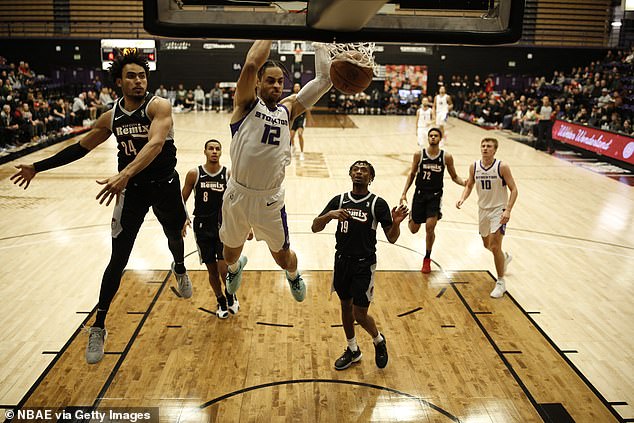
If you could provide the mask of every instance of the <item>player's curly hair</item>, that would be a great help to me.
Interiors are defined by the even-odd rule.
[[[110,76],[113,83],[116,83],[116,80],[122,78],[122,71],[124,66],[128,64],[136,64],[144,68],[147,77],[150,71],[149,66],[147,59],[136,50],[131,50],[124,53],[118,52],[109,69]]]
[[[433,131],[437,132],[440,136],[442,139],[443,134],[441,129],[437,127],[433,127],[428,130],[428,135]]]
[[[368,166],[370,172],[371,178],[371,182],[375,177],[375,170],[372,164],[369,162],[365,160],[357,160],[350,166],[349,171],[349,176],[352,172],[352,170],[355,165],[364,165]]]

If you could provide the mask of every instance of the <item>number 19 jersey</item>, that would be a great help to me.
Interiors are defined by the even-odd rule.
[[[232,136],[230,155],[232,163],[232,179],[244,187],[254,190],[269,190],[281,187],[285,177],[285,167],[289,165],[291,160],[290,143],[290,113],[286,107],[279,104],[272,110],[258,97],[245,116],[241,120],[230,125]]]
[[[489,168],[484,167],[481,161],[474,162],[474,176],[476,188],[479,199],[478,204],[481,209],[492,209],[506,206],[507,202],[507,194],[506,183],[500,173],[501,161],[495,159]]]

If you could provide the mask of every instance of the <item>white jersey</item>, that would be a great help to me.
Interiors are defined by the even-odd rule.
[[[479,199],[478,204],[481,209],[490,209],[507,207],[507,194],[506,183],[500,173],[501,161],[495,159],[490,168],[484,168],[481,161],[474,162],[474,175],[475,183]]]
[[[269,190],[281,187],[285,177],[285,167],[291,163],[290,138],[290,130],[289,126],[290,114],[285,106],[278,104],[274,110],[268,109],[265,103],[258,97],[244,118],[230,126],[232,134],[232,140],[230,148],[230,155],[232,163],[232,179],[244,187],[253,190]]]
[[[421,107],[417,110],[418,118],[418,128],[427,128],[432,126],[432,110],[429,106],[426,110]]]
[[[446,94],[442,95],[438,94],[435,99],[436,101],[436,114],[439,115],[444,115],[448,114],[449,110],[449,106],[448,97],[450,97]]]

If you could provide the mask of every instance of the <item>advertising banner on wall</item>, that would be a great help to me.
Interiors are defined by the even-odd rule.
[[[605,156],[634,165],[634,138],[627,136],[564,121],[558,120],[553,124],[552,135],[553,139]]]

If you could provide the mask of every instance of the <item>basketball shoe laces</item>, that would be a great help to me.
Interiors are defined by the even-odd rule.
[[[293,280],[289,280],[289,282],[291,285],[292,289],[296,290],[300,290],[301,289],[300,282],[300,275],[299,275]]]

